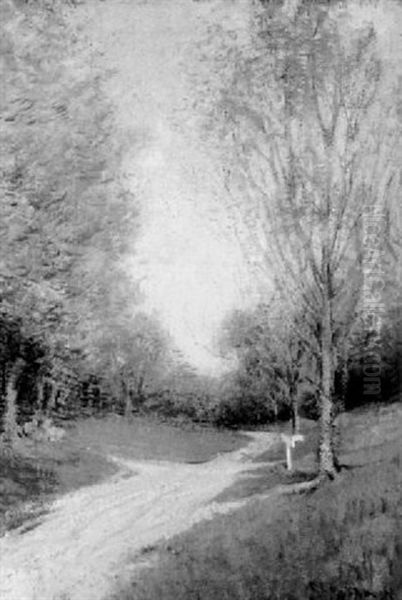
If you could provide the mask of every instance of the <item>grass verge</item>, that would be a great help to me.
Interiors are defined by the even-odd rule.
[[[146,417],[135,417],[128,419],[114,415],[101,418],[90,418],[79,422],[71,433],[71,438],[76,445],[85,447],[102,454],[109,454],[134,460],[166,460],[176,462],[204,462],[212,459],[219,453],[234,451],[250,442],[249,438],[236,432],[208,427],[203,427],[188,423],[177,426]]]
[[[22,441],[14,455],[6,454],[0,454],[0,535],[4,535],[6,531],[19,527],[26,521],[32,523],[39,522],[39,517],[45,513],[49,501],[57,495],[65,493],[86,485],[96,483],[116,472],[117,468],[104,457],[84,449],[77,447],[67,439],[59,443]]]
[[[397,600],[402,599],[402,446],[399,438],[400,422],[391,413],[378,419],[372,415],[351,420],[346,427],[342,460],[348,467],[336,482],[324,485],[312,494],[300,496],[281,495],[273,490],[270,498],[255,500],[233,514],[215,517],[213,521],[199,524],[187,533],[170,540],[168,546],[162,546],[156,564],[138,573],[133,581],[112,598],[122,600],[354,600],[362,598]],[[376,421],[380,424],[378,439],[374,435]]]

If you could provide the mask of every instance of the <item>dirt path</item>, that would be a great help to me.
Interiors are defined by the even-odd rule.
[[[232,508],[233,504],[219,505],[210,501],[233,482],[244,471],[256,467],[261,467],[261,463],[252,463],[250,459],[266,450],[276,436],[268,433],[251,433],[252,440],[246,448],[220,456],[205,464],[191,464],[145,461],[120,461],[122,469],[119,475],[108,481],[65,496],[56,501],[51,511],[39,526],[22,534],[15,532],[0,540],[0,600],[101,600],[112,588],[117,579],[124,575],[124,559],[135,551],[186,529],[196,522]]]

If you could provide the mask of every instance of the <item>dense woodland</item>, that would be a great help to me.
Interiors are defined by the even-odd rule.
[[[254,309],[229,315],[221,330],[221,352],[237,356],[237,369],[217,379],[201,376],[190,366],[182,363],[162,324],[142,311],[142,299],[137,282],[126,275],[125,260],[133,250],[142,219],[137,202],[127,191],[117,173],[128,142],[114,127],[114,113],[103,93],[102,80],[109,74],[93,71],[89,54],[68,18],[76,2],[1,0],[1,48],[2,90],[0,97],[1,142],[0,255],[0,405],[4,423],[12,417],[21,425],[38,413],[62,419],[98,411],[155,411],[166,417],[183,417],[224,426],[262,425],[280,419],[292,419],[296,428],[299,414],[316,419],[326,411],[328,424],[337,412],[369,402],[392,402],[400,399],[402,363],[401,211],[400,134],[401,123],[400,82],[391,82],[386,65],[377,51],[375,31],[367,28],[352,32],[340,25],[320,3],[300,4],[297,14],[284,17],[278,3],[254,2],[255,14],[249,47],[235,47],[223,30],[215,32],[220,45],[215,62],[211,59],[216,93],[207,95],[194,74],[205,138],[216,148],[237,217],[243,224],[238,238],[246,250],[253,230],[265,258],[263,277],[270,280],[274,263],[275,294],[269,294]],[[376,297],[382,316],[374,323],[367,323],[367,280],[381,269],[381,288]],[[384,218],[371,243],[377,256],[369,258],[364,218],[366,206],[376,206]],[[367,351],[376,352],[380,384],[367,389]]]
[[[167,339],[156,323],[132,308],[140,302],[138,286],[127,279],[123,265],[138,224],[136,203],[127,194],[116,176],[125,141],[112,136],[113,114],[102,93],[102,74],[94,71],[67,19],[70,3],[20,3],[2,2],[3,85],[1,99],[2,138],[1,159],[2,180],[1,197],[1,358],[3,401],[8,379],[16,377],[20,418],[38,409],[78,411],[81,406],[96,408],[126,405],[132,393],[141,396],[145,382],[157,372]],[[13,372],[18,363],[18,376]]]

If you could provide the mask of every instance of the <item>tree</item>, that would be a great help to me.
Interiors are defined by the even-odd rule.
[[[282,303],[291,314],[292,327],[315,361],[321,413],[321,433],[319,447],[320,475],[333,478],[338,468],[333,445],[334,391],[336,362],[340,349],[352,331],[361,300],[365,272],[363,266],[365,251],[363,235],[364,222],[374,208],[390,215],[399,185],[397,155],[399,129],[394,96],[381,86],[386,83],[376,51],[374,30],[370,28],[353,31],[318,8],[311,8],[290,19],[279,12],[271,19],[263,8],[258,14],[255,36],[249,49],[238,62],[231,85],[223,92],[221,104],[226,124],[226,152],[230,148],[232,160],[226,170],[227,184],[238,204],[239,215],[246,215],[255,232],[254,237],[262,245],[265,277],[274,282]],[[299,327],[295,314],[303,315],[303,328]]]
[[[109,274],[116,272],[125,255],[133,250],[128,247],[136,228],[137,205],[125,190],[118,175],[122,141],[115,134],[112,110],[102,91],[102,78],[109,75],[94,69],[87,49],[65,17],[73,3],[56,0],[22,4],[5,0],[2,4],[2,92],[0,100],[1,135],[0,150],[0,302],[2,311],[12,320],[19,318],[24,335],[40,339],[47,352],[37,376],[38,393],[32,392],[32,397],[50,396],[50,404],[68,394],[78,375],[86,377],[82,369],[91,339],[91,329],[104,326],[101,320],[91,320],[100,302],[108,304],[109,289],[103,289],[100,299],[95,293]]]
[[[225,327],[225,334],[222,341],[226,351],[236,351],[238,363],[234,377],[244,393],[257,396],[264,407],[266,415],[270,414],[270,419],[277,419],[286,415],[291,417],[293,433],[299,433],[301,401],[307,392],[315,396],[317,392],[314,375],[316,366],[310,357],[308,349],[298,333],[303,327],[303,320],[284,311],[278,312],[278,306],[274,301],[269,304],[261,304],[252,310],[234,313]]]
[[[271,313],[268,317],[270,324],[270,330],[269,339],[274,349],[276,361],[275,385],[280,387],[283,397],[287,399],[291,406],[292,434],[300,434],[300,412],[303,396],[308,393],[315,397],[318,393],[317,384],[317,363],[305,340],[308,334],[304,325],[304,318],[299,314],[290,314],[286,311],[280,310],[278,315],[278,307],[271,301]]]
[[[132,412],[134,401],[138,408],[144,401],[149,391],[153,389],[163,375],[168,362],[170,340],[156,319],[141,311],[138,304],[138,290],[136,284],[127,277],[123,270],[116,268],[114,272],[110,271],[98,284],[95,295],[99,301],[90,305],[89,322],[82,321],[76,330],[88,343],[85,355],[85,366],[87,373],[91,373],[108,383],[112,396],[117,400],[123,399],[125,415],[129,416]],[[79,339],[76,346],[82,346]]]

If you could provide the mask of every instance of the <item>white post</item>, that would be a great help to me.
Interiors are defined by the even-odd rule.
[[[287,470],[290,471],[291,471],[293,467],[292,460],[292,448],[291,444],[287,443],[286,446],[286,454]]]
[[[288,471],[292,471],[293,467],[292,456],[292,448],[294,448],[297,442],[304,441],[304,435],[300,434],[292,435],[285,434],[281,434],[281,440],[285,443],[286,449],[286,463]]]

